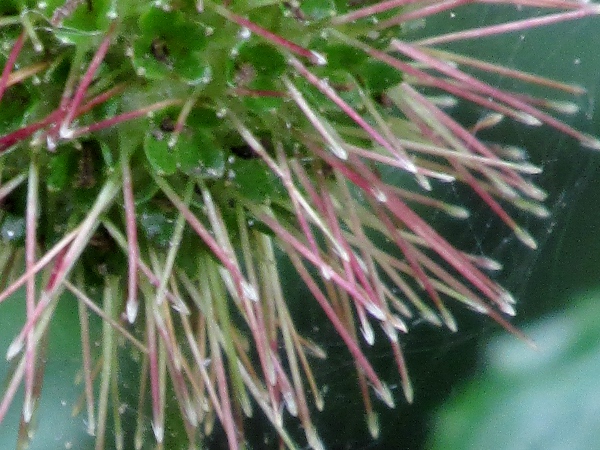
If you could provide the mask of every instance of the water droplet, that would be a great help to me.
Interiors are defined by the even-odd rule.
[[[163,11],[168,12],[172,10],[172,9],[171,5],[167,2],[168,3],[165,3],[161,0],[156,0],[154,3],[155,6],[161,8]]]
[[[244,27],[239,31],[238,35],[241,39],[246,40],[250,38],[251,37],[251,33],[250,29]]]
[[[2,227],[0,231],[1,236],[4,241],[12,241],[23,237],[25,233],[25,222],[24,218],[20,217],[16,217],[11,215],[7,215],[3,222]]]
[[[69,128],[65,125],[62,125],[59,130],[59,135],[61,139],[72,139],[74,134],[73,130]]]
[[[56,139],[53,136],[49,135],[46,137],[46,141],[47,147],[49,151],[53,151],[56,149],[57,145]]]

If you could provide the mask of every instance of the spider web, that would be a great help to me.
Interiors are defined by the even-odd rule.
[[[585,195],[590,195],[599,157],[591,150],[583,148],[574,140],[546,126],[530,127],[506,120],[499,125],[478,134],[481,139],[513,145],[527,150],[529,160],[543,169],[543,173],[531,179],[548,193],[545,205],[550,215],[542,220],[506,206],[513,217],[535,237],[539,247],[535,251],[525,248],[502,222],[491,214],[487,206],[456,184],[444,185],[444,200],[460,205],[467,205],[471,213],[470,219],[451,222],[440,212],[431,212],[428,218],[444,236],[461,248],[476,255],[488,256],[502,264],[503,269],[492,276],[516,297],[518,315],[512,322],[518,325],[564,302],[565,292],[593,282],[593,274],[576,282],[564,272],[577,272],[565,265],[564,254],[570,252],[574,268],[586,265],[576,259],[583,246],[565,248],[578,239],[570,234],[570,228],[592,227],[588,221],[587,225],[573,225],[585,209]],[[367,433],[364,421],[362,400],[347,393],[357,389],[351,359],[337,356],[347,352],[338,344],[325,344],[328,355],[335,357],[316,376],[327,381],[325,389],[326,412],[315,416],[318,430],[322,430],[329,448],[366,449],[398,448],[419,449],[425,446],[428,413],[456,390],[457,383],[473,373],[477,365],[479,345],[500,330],[496,324],[473,313],[450,307],[459,321],[459,333],[440,330],[418,319],[402,342],[415,390],[415,405],[405,406],[400,385],[394,385],[397,408],[392,412],[374,402],[380,416],[381,437],[374,441]],[[599,76],[594,68],[600,67],[600,59],[593,50],[600,44],[600,33],[590,19],[500,36],[496,36],[447,46],[451,50],[497,64],[585,87],[586,95],[574,98],[543,88],[529,86],[501,76],[476,75],[495,86],[544,98],[575,102],[580,110],[574,115],[555,114],[558,118],[584,132],[597,133],[594,123]],[[542,11],[505,7],[471,6],[442,14],[416,33],[427,36],[440,30],[454,31],[540,15]],[[369,355],[384,380],[398,380],[395,364],[382,334]],[[464,125],[471,126],[485,114],[484,110],[460,103],[451,113]],[[345,424],[343,428],[354,431],[341,434],[339,423],[341,413]]]

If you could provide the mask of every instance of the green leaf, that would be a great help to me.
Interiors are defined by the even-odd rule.
[[[168,216],[169,214],[151,205],[147,205],[139,211],[138,218],[141,228],[149,240],[163,247],[167,246],[173,234],[174,228],[174,219]]]
[[[439,411],[430,438],[430,450],[445,450],[507,450],[537,448],[542,449],[596,449],[600,440],[600,416],[597,412],[600,387],[600,328],[597,321],[600,316],[600,291],[565,303],[573,306],[569,311],[554,314],[523,329],[536,342],[538,349],[534,350],[512,336],[504,335],[492,341],[486,349],[485,372],[466,386],[461,393]]]
[[[336,6],[333,0],[303,0],[301,3],[300,10],[309,18],[315,20],[325,19],[333,16],[336,12]]]
[[[177,171],[177,160],[175,152],[168,146],[168,137],[163,134],[160,130],[152,130],[154,131],[147,132],[144,139],[144,150],[147,158],[156,173],[162,176],[167,175],[171,175]]]
[[[399,84],[402,80],[402,73],[396,69],[382,62],[375,60],[368,60],[363,63],[357,72],[357,75],[371,92],[373,94],[379,94]]]
[[[198,175],[203,178],[221,178],[225,170],[225,164],[224,151],[215,144],[209,133],[202,130],[194,130],[188,134],[186,129],[179,137],[176,148],[177,158],[180,170],[190,174]]]
[[[212,69],[205,56],[206,36],[200,23],[193,21],[190,15],[185,15],[179,11],[165,11],[159,8],[150,8],[139,20],[140,29],[142,34],[135,41],[133,47],[134,51],[133,62],[138,74],[149,79],[159,79],[174,75],[191,85],[206,84],[212,80]]]
[[[241,46],[236,60],[239,65],[244,63],[252,65],[257,74],[264,75],[269,75],[274,79],[284,72],[287,66],[284,57],[278,50],[271,46],[262,42],[260,43],[248,43]]]
[[[266,168],[261,160],[242,160],[236,159],[230,166],[228,177],[236,188],[237,187],[240,195],[257,203],[261,203],[269,197],[277,195],[281,186],[278,180],[272,172]]]
[[[50,191],[61,191],[69,187],[73,181],[77,168],[77,164],[74,152],[69,148],[60,148],[62,150],[51,156],[49,164],[49,174],[47,180],[47,186]]]
[[[145,35],[164,36],[162,37],[170,36],[178,26],[181,26],[182,20],[181,14],[176,11],[165,11],[164,9],[156,7],[150,7],[147,12],[140,17],[139,22],[140,29]]]
[[[327,45],[320,51],[327,57],[327,67],[330,69],[340,69],[349,70],[354,67],[365,62],[369,58],[365,53],[358,49],[349,45],[343,44],[330,44],[332,45]]]
[[[210,65],[201,52],[197,51],[193,51],[186,53],[177,53],[173,67],[174,72],[183,79],[190,85],[208,84],[212,79],[212,70]]]
[[[113,8],[112,0],[94,0],[82,2],[74,8],[72,12],[66,13],[71,9],[66,3],[73,3],[63,0],[47,0],[45,9],[44,10],[49,18],[55,14],[64,17],[62,29],[66,30],[88,32],[102,31],[102,35],[108,28],[113,16],[117,13]]]

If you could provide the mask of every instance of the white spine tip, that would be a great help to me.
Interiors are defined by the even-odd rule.
[[[572,102],[551,101],[551,107],[557,111],[563,114],[570,115],[574,115],[578,113],[580,109],[578,105]]]
[[[186,403],[185,407],[186,415],[190,424],[194,427],[197,427],[199,422],[198,420],[198,416],[195,409],[194,405],[188,400]]]
[[[543,124],[540,120],[533,116],[529,114],[525,113],[519,113],[516,118],[522,123],[526,125],[533,126],[540,126]]]
[[[328,147],[331,152],[338,158],[344,161],[348,159],[348,154],[345,149],[343,149],[340,145],[332,143]]]
[[[375,391],[377,395],[389,408],[393,408],[395,407],[395,403],[392,396],[391,392],[388,387],[384,384],[382,384],[380,389],[376,389]]]
[[[414,391],[411,383],[409,379],[405,378],[403,381],[403,391],[406,399],[409,404],[412,404],[414,399]]]
[[[370,434],[373,439],[378,439],[378,438],[380,434],[380,427],[378,417],[374,412],[372,412],[368,414],[367,419],[367,423],[369,431]]]
[[[397,330],[403,333],[408,333],[408,328],[404,321],[394,314],[390,315],[390,321],[393,327]]]
[[[468,304],[470,305],[469,306],[475,311],[481,314],[488,314],[489,312],[489,308],[485,305],[481,303],[473,302]]]
[[[529,163],[525,163],[520,165],[519,168],[521,172],[534,175],[542,173],[543,169],[540,167]]]
[[[373,303],[369,302],[365,304],[365,309],[375,318],[381,321],[385,320],[386,317],[384,313],[381,308]]]
[[[127,303],[126,307],[126,311],[127,319],[130,324],[134,323],[137,316],[138,310],[139,305],[137,301],[130,299]]]
[[[528,233],[525,230],[518,228],[514,231],[519,240],[525,244],[527,246],[533,250],[537,249],[537,243],[535,239]]]
[[[394,343],[398,341],[397,335],[397,331],[391,323],[391,321],[386,321],[388,322],[383,323],[382,327],[384,331],[387,335],[390,341]]]
[[[551,215],[550,211],[544,206],[540,204],[535,204],[530,209],[535,216],[542,219],[547,218]]]
[[[310,59],[313,64],[317,65],[322,66],[327,64],[327,60],[325,56],[315,51],[311,51],[311,57]]]
[[[443,317],[444,323],[451,332],[457,332],[458,328],[458,327],[454,318],[448,311],[443,311]]]
[[[592,136],[587,135],[580,141],[581,145],[594,150],[600,150],[600,140]]]
[[[290,392],[286,392],[283,396],[286,408],[290,414],[294,417],[297,417],[298,413],[298,410],[296,402],[292,393]]]
[[[254,302],[257,302],[259,298],[256,289],[250,284],[249,283],[244,281],[243,284],[243,292],[245,297],[250,300]]]
[[[23,414],[23,421],[26,423],[30,423],[32,416],[33,416],[34,404],[33,400],[30,395],[28,395],[24,402],[22,414]]]
[[[152,427],[157,443],[162,443],[164,439],[164,427],[161,425],[156,424],[153,420],[152,423]]]
[[[430,182],[427,177],[424,176],[419,174],[416,174],[416,180],[420,186],[422,188],[426,191],[428,191],[428,192],[432,190],[432,187]],[[415,173],[416,171],[416,166],[415,168]]]
[[[363,322],[362,326],[360,328],[362,334],[364,338],[368,345],[372,346],[374,344],[375,340],[374,332],[372,328],[368,323],[369,322]]]
[[[470,216],[470,211],[465,208],[457,206],[452,205],[448,205],[446,209],[447,214],[448,214],[453,217],[459,219],[468,219]]]
[[[422,317],[428,322],[438,327],[442,325],[442,323],[440,319],[437,315],[432,312],[428,310],[423,310],[422,312],[421,310]]]
[[[6,357],[6,358],[9,362],[11,360],[22,350],[23,346],[23,342],[22,340],[17,338],[16,340],[11,343],[7,350]]]
[[[500,300],[504,303],[510,304],[512,305],[516,304],[516,299],[508,292],[504,291],[501,293]]]
[[[318,411],[322,412],[324,409],[324,402],[323,398],[319,395],[315,399],[315,405]]]
[[[494,271],[499,271],[503,269],[503,265],[497,261],[488,257],[480,256],[474,260],[475,264],[480,267],[487,270]]]
[[[314,428],[311,427],[311,429],[306,431],[306,435],[308,443],[312,449],[317,450],[325,450],[325,448],[321,440],[314,429]]]
[[[516,316],[516,312],[514,308],[511,304],[506,303],[499,305],[500,310],[504,313],[512,317]]]
[[[48,135],[46,138],[46,142],[47,148],[49,151],[53,152],[56,150],[57,144],[56,139],[52,136]]]

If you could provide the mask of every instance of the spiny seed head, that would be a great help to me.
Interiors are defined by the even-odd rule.
[[[17,362],[0,404],[0,422],[22,383],[25,389],[24,424],[27,428],[40,393],[36,387],[45,359],[41,346],[63,290],[71,291],[80,304],[82,362],[88,429],[96,434],[97,448],[104,448],[110,404],[118,402],[116,343],[124,340],[142,361],[140,373],[141,418],[148,409],[155,441],[168,445],[167,392],[173,392],[190,446],[219,422],[231,450],[243,447],[243,414],[260,407],[285,446],[296,447],[284,425],[286,413],[298,419],[312,448],[324,448],[310,415],[311,402],[321,411],[324,402],[309,360],[327,358],[323,349],[305,337],[288,303],[280,270],[284,262],[291,264],[309,292],[302,307],[320,309],[355,361],[370,433],[376,438],[380,428],[371,404],[371,393],[393,408],[395,399],[362,350],[383,336],[388,340],[408,403],[414,396],[402,350],[402,336],[417,317],[455,331],[459,325],[450,311],[458,301],[520,335],[503,317],[515,315],[514,299],[486,274],[502,266],[482,256],[466,254],[448,242],[419,211],[427,207],[461,220],[470,216],[467,208],[434,198],[435,188],[461,183],[469,187],[528,248],[536,249],[535,239],[506,212],[514,207],[545,217],[544,192],[528,178],[538,172],[521,149],[482,142],[476,135],[506,120],[554,128],[594,149],[599,140],[575,130],[549,113],[576,113],[573,103],[505,92],[476,77],[482,71],[578,96],[580,88],[451,52],[447,44],[597,15],[597,5],[571,1],[526,1],[522,5],[552,10],[546,15],[443,34],[427,26],[429,18],[464,3],[394,0],[371,2],[233,2],[47,1],[31,9],[20,0],[0,4],[1,39],[0,116],[1,199],[11,207],[3,213],[2,273],[11,277],[0,297],[2,303],[24,284],[26,320],[6,355]],[[481,119],[469,128],[446,112],[459,101],[468,101],[482,109]],[[92,347],[88,313],[101,317],[100,348]],[[144,446],[143,419],[134,435],[136,448]],[[426,38],[413,36],[415,22],[425,22]],[[392,171],[406,181],[394,184],[386,174]]]

